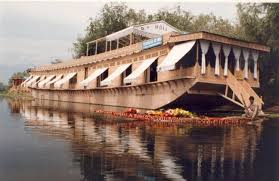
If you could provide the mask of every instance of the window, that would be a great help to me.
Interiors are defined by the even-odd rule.
[[[85,67],[84,72],[84,78],[85,80],[88,76],[88,67]]]
[[[124,78],[131,74],[132,72],[132,65],[130,65],[122,74],[121,81],[121,85],[131,85],[131,83],[128,83],[124,84]]]
[[[99,87],[100,87],[100,82],[107,78],[108,76],[108,68],[106,71],[101,74],[101,75],[97,77],[97,81],[96,86]]]
[[[228,57],[228,69],[234,74],[236,63],[236,62],[233,52],[231,51]]]
[[[157,71],[158,61],[156,61],[158,60],[154,61],[151,65],[149,69],[150,69],[149,74],[150,79],[148,80],[151,82],[157,81]]]
[[[69,84],[76,84],[77,82],[77,75],[76,75],[69,80]]]
[[[254,71],[254,60],[251,58],[249,58],[248,61],[248,67],[251,73],[255,72]]]
[[[193,67],[196,63],[196,58],[195,60],[196,56],[195,57],[196,53],[196,46],[194,46],[177,64],[177,67],[187,68],[189,67]]]

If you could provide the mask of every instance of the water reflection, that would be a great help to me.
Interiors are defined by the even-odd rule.
[[[153,124],[144,125],[140,123],[105,115],[96,114],[92,110],[101,109],[118,110],[121,108],[115,108],[82,104],[73,104],[61,102],[45,101],[11,101],[9,102],[12,113],[19,113],[26,119],[25,126],[26,132],[32,134],[34,132],[62,139],[71,143],[71,151],[74,155],[73,161],[79,165],[80,172],[84,180],[194,180],[257,180],[257,174],[255,174],[255,161],[257,153],[257,146],[261,137],[263,126],[221,127],[209,128],[186,126],[166,126],[158,124]]]

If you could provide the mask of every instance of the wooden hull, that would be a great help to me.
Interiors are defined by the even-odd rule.
[[[41,99],[70,102],[84,103],[105,105],[125,107],[131,107],[147,109],[157,109],[169,104],[179,98],[186,93],[190,88],[196,84],[196,78],[181,78],[183,79],[178,79],[161,82],[152,83],[139,85],[135,86],[126,86],[110,88],[87,89],[79,90],[61,90],[39,89],[32,89],[32,96],[37,99]]]

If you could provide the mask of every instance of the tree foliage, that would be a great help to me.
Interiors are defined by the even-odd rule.
[[[25,78],[29,76],[28,70],[21,72],[17,72],[13,73],[13,74],[9,79],[8,84],[11,85],[12,83],[12,79],[16,77],[21,78]]]
[[[260,63],[261,83],[262,87],[261,89],[263,94],[269,96],[279,96],[279,76],[278,72],[279,68],[279,10],[279,4],[271,3],[264,3],[262,4],[237,4],[238,12],[239,24],[243,33],[241,38],[252,41],[260,42],[267,45],[271,47],[271,53],[261,57]]]
[[[78,37],[76,42],[74,44],[74,57],[79,57],[86,54],[86,42],[92,41],[128,27],[132,25],[140,24],[154,21],[158,21],[163,20],[175,27],[183,31],[189,32],[200,31],[207,31],[220,34],[236,37],[233,25],[229,21],[211,14],[205,15],[204,14],[197,16],[192,15],[191,13],[181,9],[178,5],[174,10],[162,9],[157,12],[153,14],[146,14],[144,10],[137,11],[133,9],[127,7],[126,3],[122,3],[112,2],[114,3],[105,4],[98,15],[94,19],[92,18],[89,19],[89,23],[85,31],[85,37]]]

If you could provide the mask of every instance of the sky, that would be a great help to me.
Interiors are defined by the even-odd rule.
[[[87,25],[90,17],[96,17],[103,6],[107,1],[73,2],[55,2],[51,1],[39,2],[0,2],[0,82],[7,83],[9,78],[14,72],[23,71],[29,68],[49,63],[55,59],[60,59],[64,60],[71,59],[73,52],[73,43],[78,36],[82,36]],[[131,1],[127,2],[128,7],[138,10],[143,9],[148,13],[153,13],[162,8],[166,8],[171,9],[178,5],[184,10],[188,11],[195,15],[212,13],[218,16],[220,16],[233,22],[237,21],[236,16],[236,10],[235,3],[217,2],[200,2],[196,3],[192,2],[183,2],[167,1],[163,0],[159,1],[146,1]]]

